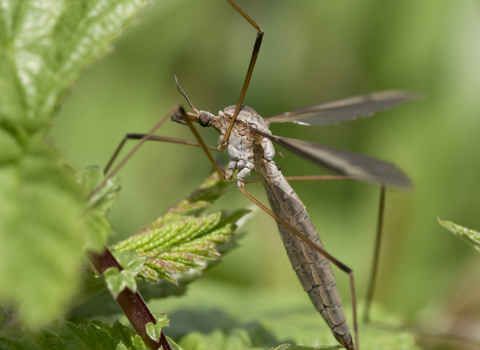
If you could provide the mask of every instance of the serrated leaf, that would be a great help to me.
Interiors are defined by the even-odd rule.
[[[144,280],[155,282],[164,279],[177,283],[173,275],[186,273],[192,269],[199,269],[205,267],[204,261],[218,259],[221,255],[216,249],[217,245],[228,242],[236,229],[235,222],[250,211],[245,209],[232,212],[218,212],[210,214],[200,215],[203,210],[222,194],[230,183],[221,179],[216,173],[207,179],[200,187],[178,205],[168,210],[166,214],[158,219],[135,235],[115,245],[111,248],[118,251],[135,250],[139,256],[148,258],[144,272],[140,275]]]
[[[461,226],[449,221],[443,221],[437,218],[438,222],[444,227],[448,230],[453,233],[458,237],[462,239],[478,251],[480,251],[480,232],[470,229]]]
[[[117,261],[122,267],[124,269],[123,271],[127,272],[135,277],[138,274],[143,271],[143,265],[147,262],[147,258],[142,257],[138,257],[134,251],[125,251],[121,252],[113,251],[112,253],[115,257]]]
[[[87,218],[87,225],[82,221],[85,209],[79,186],[75,182],[74,175],[60,160],[59,154],[44,138],[55,111],[70,86],[85,68],[107,51],[109,44],[150,0],[14,0],[1,2],[0,11],[0,110],[0,285],[0,303],[14,298],[20,305],[20,316],[25,323],[33,325],[47,322],[63,313],[66,304],[77,287],[77,272],[81,265],[86,244],[91,248],[98,248],[106,237],[96,240],[85,236],[85,232],[95,226],[94,231],[105,231],[107,226],[97,214]]]
[[[20,316],[28,324],[39,324],[59,316],[77,287],[77,272],[83,261],[83,249],[85,245],[85,227],[82,220],[84,206],[81,194],[75,182],[73,172],[58,163],[57,155],[40,139],[31,140],[31,149],[14,163],[0,166],[0,285],[0,303],[13,299],[21,305]]]
[[[122,0],[98,0],[94,1],[78,0],[46,0],[42,1],[25,0],[21,1],[12,1],[5,5],[0,13],[1,28],[2,26],[0,61],[2,79],[0,87],[0,116],[13,123],[20,122],[25,130],[31,133],[43,128],[52,115],[61,97],[85,67],[89,65],[107,51],[109,44],[132,20],[139,11],[151,2],[147,0],[126,1]]]
[[[178,205],[171,209],[163,216],[134,236],[113,245],[112,250],[121,251],[130,250],[143,247],[155,241],[157,245],[151,245],[150,249],[140,249],[138,255],[149,257],[141,277],[147,281],[156,281],[156,283],[139,283],[138,288],[144,299],[163,298],[173,295],[178,296],[184,294],[188,284],[202,275],[202,270],[212,266],[219,256],[219,252],[226,253],[236,246],[235,242],[241,235],[235,234],[236,222],[250,211],[243,209],[228,213],[215,213],[199,218],[192,214],[200,215],[200,211],[205,210],[212,202],[203,199],[213,200],[218,198],[232,182],[226,182],[222,180],[215,174],[208,178],[201,188],[181,202],[181,210]],[[112,299],[107,291],[103,290],[102,281],[91,276],[86,276],[86,294],[92,296],[90,300],[79,302],[78,306],[70,312],[70,316],[89,317],[100,314],[109,315],[120,311],[118,306]],[[188,223],[199,224],[206,223],[211,229],[200,231],[190,231],[190,235],[178,230],[179,227],[187,227]],[[167,240],[161,241],[156,235],[158,231],[160,237],[168,236],[168,231],[176,242],[173,246]],[[194,204],[201,202],[200,208]],[[184,211],[187,207],[191,211]],[[184,238],[178,240],[180,236]]]

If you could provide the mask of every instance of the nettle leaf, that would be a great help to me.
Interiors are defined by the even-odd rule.
[[[79,268],[84,258],[83,249],[85,245],[84,224],[82,220],[84,206],[81,194],[75,181],[73,172],[63,166],[59,166],[57,154],[36,137],[29,144],[28,151],[15,162],[0,166],[0,285],[0,303],[13,299],[20,304],[19,315],[28,324],[39,324],[57,317],[63,313],[65,307],[78,285],[77,278]]]
[[[12,338],[0,337],[0,349],[25,350],[37,349],[54,350],[92,350],[96,349],[109,350],[149,350],[134,330],[123,325],[117,321],[113,326],[99,322],[89,322],[82,320],[76,320],[79,321],[75,323],[69,322],[60,322],[55,329],[43,329],[35,332],[25,329],[19,338]]]
[[[110,249],[116,253],[135,251],[136,256],[147,260],[142,271],[139,275],[141,280],[156,281],[156,283],[138,283],[138,288],[145,300],[183,295],[188,284],[202,275],[205,268],[213,266],[221,254],[225,254],[236,246],[236,241],[241,235],[237,233],[239,219],[250,211],[245,209],[238,210],[231,213],[221,212],[203,215],[200,214],[217,199],[226,192],[227,187],[233,183],[222,180],[218,175],[214,174],[207,179],[201,186],[188,197],[172,208],[168,210],[166,214],[158,219],[135,235],[114,245]],[[86,276],[85,287],[85,295],[88,300],[79,301],[77,307],[70,311],[70,316],[81,317],[91,317],[97,315],[110,315],[120,312],[118,305],[113,301],[109,293],[104,289],[102,280],[93,276]]]
[[[104,222],[93,214],[83,222],[85,208],[82,195],[73,173],[61,162],[59,153],[44,139],[52,118],[62,98],[81,72],[107,51],[110,43],[135,17],[152,0],[5,0],[0,7],[0,113],[0,285],[0,303],[14,299],[20,306],[19,315],[26,324],[34,325],[44,323],[60,315],[78,284],[77,277],[79,268],[84,258],[85,247],[97,249],[104,237],[95,241],[91,232],[93,225],[105,226]]]
[[[137,13],[153,1],[147,0],[45,0],[40,2],[33,0],[16,0],[5,3],[0,13],[0,20],[2,29],[0,39],[1,45],[0,62],[2,78],[0,88],[0,113],[3,119],[22,127],[24,132],[32,133],[44,128],[67,89],[87,66],[106,52],[111,41],[120,34],[125,27],[131,23]]]
[[[461,226],[449,221],[443,221],[437,218],[438,222],[445,228],[453,233],[457,236],[465,241],[473,247],[478,251],[480,251],[480,232],[470,229]]]
[[[236,228],[235,222],[249,211],[244,209],[231,212],[217,212],[210,214],[200,215],[200,213],[223,193],[229,183],[219,178],[218,174],[214,174],[206,180],[202,186],[191,195],[176,206],[168,210],[166,214],[158,219],[135,235],[114,245],[112,249],[119,251],[134,250],[138,256],[147,258],[144,270],[139,276],[145,280],[153,282],[163,279],[178,283],[173,274],[183,274],[193,269],[204,269],[206,260],[217,260],[221,255],[216,249],[218,245],[228,242]]]

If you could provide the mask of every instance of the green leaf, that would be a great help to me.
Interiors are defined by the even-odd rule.
[[[234,247],[236,241],[241,235],[236,233],[237,227],[236,222],[250,211],[243,209],[231,213],[219,212],[201,216],[202,212],[225,192],[227,188],[232,182],[224,181],[215,173],[205,181],[200,188],[161,217],[132,237],[113,245],[112,251],[127,251],[137,249],[138,256],[148,259],[141,274],[143,280],[158,281],[154,283],[139,283],[138,287],[144,299],[159,298],[175,295],[181,295],[185,293],[187,284],[200,277],[204,269],[213,266],[219,257],[219,252],[226,253]],[[109,315],[120,311],[118,306],[104,289],[101,279],[86,275],[85,293],[90,299],[81,301],[77,307],[70,312],[70,316],[83,317],[91,317],[95,315]],[[111,272],[113,277],[112,283],[118,293],[121,285],[126,285],[126,281],[122,282],[116,272]]]
[[[117,261],[122,267],[124,269],[123,271],[127,272],[134,277],[143,271],[143,267],[148,258],[138,257],[137,258],[137,254],[133,251],[126,251],[120,252],[114,251],[112,252],[115,257]]]
[[[85,227],[82,218],[85,209],[81,194],[75,181],[73,172],[59,164],[57,154],[41,139],[36,138],[31,140],[28,151],[14,163],[0,165],[0,285],[0,303],[13,299],[20,304],[20,317],[28,324],[39,324],[57,317],[62,314],[67,303],[77,288],[78,271],[84,259],[83,251],[85,244]]]
[[[185,297],[169,299],[167,304],[164,300],[150,300],[148,306],[152,309],[161,309],[169,315],[170,327],[164,331],[184,349],[229,349],[235,347],[242,349],[269,349],[287,343],[308,348],[342,349],[333,336],[330,329],[318,313],[314,309],[306,295],[302,296],[301,287],[287,291],[274,288],[262,291],[242,288],[237,285],[201,280]],[[402,323],[398,316],[383,311],[375,306],[370,315],[377,326],[360,324],[359,332],[362,350],[420,350],[415,344],[415,335],[401,328]],[[352,329],[351,310],[347,305],[345,314]],[[359,305],[361,311],[364,305]]]
[[[221,179],[218,174],[214,174],[203,183],[200,188],[161,217],[135,235],[114,245],[112,249],[119,251],[134,250],[140,256],[148,259],[141,277],[146,281],[157,282],[162,279],[178,283],[173,274],[183,274],[194,269],[203,269],[205,261],[219,259],[220,253],[215,249],[218,245],[228,242],[236,229],[235,222],[250,211],[243,209],[229,213],[225,212],[216,212],[211,214],[201,215],[199,214],[222,195],[230,183]]]
[[[152,322],[148,322],[146,326],[146,331],[149,337],[155,341],[159,339],[161,334],[161,331],[163,327],[168,327],[169,323],[169,321],[167,317],[164,313],[154,314],[155,320],[156,318],[156,322],[154,325]]]
[[[25,329],[19,338],[12,338],[0,337],[0,349],[25,350],[37,349],[54,350],[92,350],[96,349],[109,350],[149,350],[134,330],[123,325],[117,321],[113,326],[98,322],[87,322],[82,320],[78,320],[77,324],[70,322],[60,322],[55,330],[49,329],[43,329],[35,332]]]
[[[115,299],[121,291],[126,288],[130,289],[133,293],[137,291],[137,286],[136,279],[137,275],[143,271],[143,266],[146,262],[147,258],[138,257],[134,251],[126,251],[122,252],[113,252],[113,254],[123,269],[120,271],[115,267],[108,268],[103,274],[108,288]]]
[[[443,221],[437,218],[438,222],[444,227],[469,244],[473,247],[478,251],[480,251],[480,232],[470,229],[461,226],[449,221]]]
[[[137,287],[136,282],[134,278],[129,274],[121,273],[124,271],[119,271],[119,269],[115,267],[110,267],[103,273],[108,289],[115,299],[125,288],[127,288],[136,293]]]
[[[174,342],[171,338],[167,337],[166,338],[167,340],[170,345],[172,350],[183,350],[179,345]]]
[[[47,0],[40,3],[33,0],[8,1],[0,13],[0,20],[2,29],[0,39],[1,48],[0,55],[1,78],[0,91],[0,114],[2,122],[14,125],[24,132],[32,133],[44,128],[67,89],[87,66],[107,52],[110,43],[132,21],[139,11],[152,2],[148,0],[127,1],[123,0]]]
[[[151,322],[148,322],[146,325],[146,332],[149,337],[154,340],[158,340],[161,334],[161,327],[158,325]]]
[[[156,325],[160,325],[160,327],[168,327],[169,325],[169,320],[166,314],[164,313],[154,313],[153,316],[154,316],[156,321]]]
[[[73,173],[61,162],[59,153],[44,139],[52,118],[65,94],[84,69],[109,50],[109,44],[151,0],[42,0],[5,0],[0,7],[0,111],[0,285],[0,302],[7,302],[12,299],[19,303],[19,316],[26,324],[35,325],[50,321],[63,313],[66,305],[78,286],[78,271],[83,261],[85,247],[97,249],[106,238],[93,235],[92,231],[105,231],[107,227],[97,213],[87,216],[87,223],[83,221],[85,207],[81,193]]]

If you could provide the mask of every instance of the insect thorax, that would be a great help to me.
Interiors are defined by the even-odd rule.
[[[275,153],[273,146],[270,140],[256,133],[255,130],[259,130],[265,133],[271,134],[265,121],[256,111],[249,107],[242,106],[236,120],[229,138],[227,152],[230,159],[227,174],[230,177],[235,169],[239,170],[237,178],[241,183],[258,162],[271,161]],[[220,142],[222,141],[235,110],[235,106],[230,106],[225,108],[223,112],[219,112],[218,118],[212,124],[220,133]]]

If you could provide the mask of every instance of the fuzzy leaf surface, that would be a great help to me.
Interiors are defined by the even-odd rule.
[[[177,284],[174,274],[183,274],[193,269],[203,269],[207,260],[217,260],[221,255],[216,249],[218,245],[228,242],[236,229],[236,222],[249,211],[247,210],[238,210],[230,213],[222,212],[200,215],[201,212],[223,193],[228,183],[220,179],[218,175],[214,174],[203,183],[194,193],[174,207],[168,210],[167,213],[133,236],[116,244],[112,248],[117,251],[134,250],[138,256],[147,258],[144,271],[139,275],[146,281],[157,282],[163,278]]]

